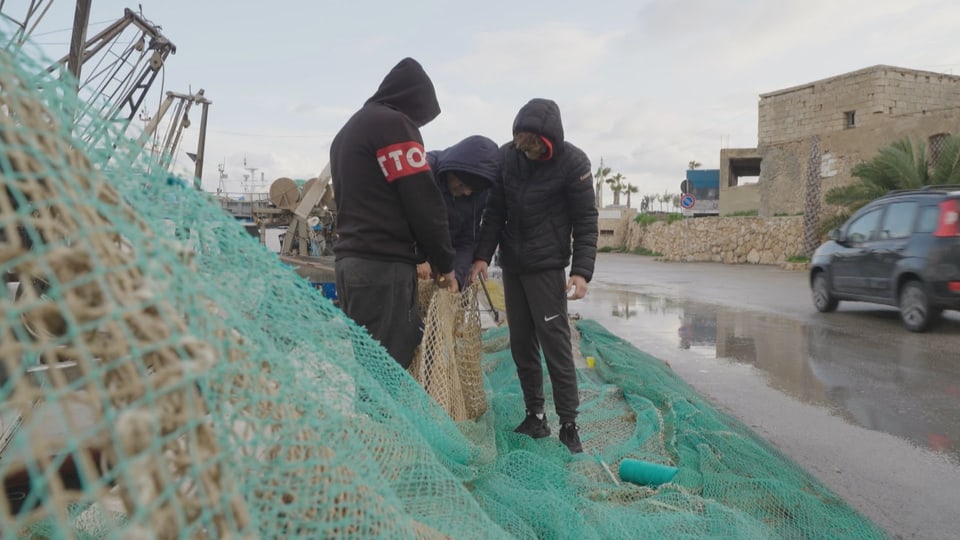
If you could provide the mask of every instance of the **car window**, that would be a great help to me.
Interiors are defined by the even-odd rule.
[[[876,231],[881,213],[881,209],[875,209],[856,218],[848,224],[845,235],[848,242],[855,244],[877,239],[876,238]]]
[[[889,204],[883,219],[883,223],[879,231],[879,240],[908,238],[912,234],[914,221],[916,214],[918,203],[914,201],[907,201]]]
[[[916,232],[921,233],[931,233],[935,232],[939,224],[939,219],[940,211],[939,206],[925,206],[921,208],[919,217],[917,223]]]

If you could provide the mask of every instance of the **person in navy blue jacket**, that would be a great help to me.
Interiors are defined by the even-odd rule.
[[[472,135],[446,149],[427,152],[427,159],[445,203],[452,246],[455,252],[454,271],[460,290],[468,285],[470,268],[479,238],[481,219],[489,190],[500,171],[500,146],[489,138],[479,135]],[[417,266],[420,279],[429,279],[431,275],[430,264],[425,262]]]

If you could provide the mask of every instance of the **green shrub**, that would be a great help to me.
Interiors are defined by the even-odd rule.
[[[634,219],[634,221],[642,226],[646,226],[659,220],[656,217],[650,214],[638,214]]]
[[[758,210],[742,210],[744,211],[739,211],[731,213],[725,215],[725,217],[754,217],[758,215]]]
[[[636,255],[662,257],[663,255],[662,253],[656,252],[643,247],[637,247],[632,250],[631,253]]]

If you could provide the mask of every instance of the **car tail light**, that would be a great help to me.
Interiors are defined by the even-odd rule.
[[[937,237],[949,237],[958,236],[960,232],[958,229],[958,219],[960,219],[960,210],[957,199],[949,199],[942,201],[939,205],[940,211],[938,227],[934,234]]]
[[[960,281],[949,281],[947,284],[948,288],[951,292],[958,293],[960,293]]]

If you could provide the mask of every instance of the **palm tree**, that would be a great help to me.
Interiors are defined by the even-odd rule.
[[[626,185],[623,181],[627,178],[618,172],[612,177],[605,180],[610,186],[614,197],[613,206],[619,206],[620,202],[620,193],[626,191]]]
[[[663,194],[658,193],[652,195],[652,200],[657,203],[658,207],[658,211],[662,211],[663,208],[662,203],[664,202],[663,195]]]
[[[688,162],[688,169],[690,170],[694,170],[698,168],[702,165],[701,163],[695,160],[692,160]]]
[[[642,196],[640,205],[640,209],[642,213],[646,213],[650,211],[650,206],[653,201],[654,197],[648,194]]]
[[[892,190],[917,188],[927,185],[960,184],[960,137],[950,136],[944,141],[944,145],[936,163],[931,165],[928,161],[926,144],[919,140],[915,147],[908,136],[898,140],[890,145],[879,150],[878,155],[868,161],[857,164],[851,171],[852,176],[859,178],[859,182],[830,189],[825,196],[826,203],[844,206],[844,214],[850,214],[872,200]]]
[[[603,166],[603,159],[601,156],[600,164],[597,170],[594,174],[594,178],[596,182],[595,189],[595,199],[597,208],[602,207],[602,186],[606,181],[606,177],[611,173],[611,168]]]
[[[639,189],[638,187],[631,184],[625,184],[625,192],[627,196],[627,203],[626,205],[628,208],[631,207],[631,193],[638,193]]]
[[[661,196],[661,199],[666,206],[666,212],[672,212],[671,206],[674,200],[674,196],[669,190],[665,190]]]

